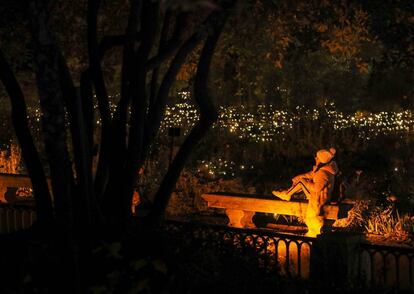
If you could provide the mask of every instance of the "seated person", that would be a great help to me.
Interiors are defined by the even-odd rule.
[[[315,158],[315,165],[310,172],[296,176],[292,180],[292,185],[289,189],[280,191],[272,191],[272,194],[283,200],[289,201],[294,193],[303,191],[309,201],[305,222],[309,229],[308,234],[309,235],[315,236],[320,233],[324,218],[322,214],[322,207],[330,200],[332,191],[334,186],[334,182],[335,176],[338,172],[337,162],[333,161],[336,151],[333,147],[328,150],[324,149],[317,151]]]

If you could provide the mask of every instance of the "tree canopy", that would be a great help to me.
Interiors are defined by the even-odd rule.
[[[412,22],[413,6],[407,1],[386,2],[370,1],[268,1],[249,1],[239,13],[231,15],[217,49],[214,80],[218,90],[223,92],[225,97],[240,97],[234,101],[252,100],[265,102],[283,106],[303,105],[313,107],[323,105],[324,101],[335,102],[341,110],[352,111],[366,109],[375,111],[409,106],[412,102],[412,76],[410,68],[413,61],[412,47]]]

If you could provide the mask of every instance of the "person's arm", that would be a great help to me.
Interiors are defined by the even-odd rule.
[[[307,180],[305,179],[309,180],[313,178],[313,174],[314,174],[313,170],[311,171],[310,171],[306,173],[298,175],[293,178],[292,179],[292,183],[295,184],[301,180],[303,179]]]
[[[328,185],[329,179],[328,175],[326,173],[322,171],[315,172],[312,179],[306,178],[304,178],[307,187],[310,191],[314,193],[318,193]]]

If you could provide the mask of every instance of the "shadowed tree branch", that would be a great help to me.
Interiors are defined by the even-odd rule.
[[[4,56],[0,49],[0,78],[7,92],[11,102],[12,108],[12,120],[16,135],[22,150],[22,155],[29,175],[32,181],[32,185],[36,204],[37,219],[40,225],[45,225],[53,223],[53,215],[52,202],[44,171],[41,163],[40,158],[33,141],[28,124],[26,106],[24,96],[19,84]]]
[[[217,42],[225,22],[227,15],[225,11],[213,12],[212,18],[214,19],[213,23],[212,30],[206,40],[199,59],[194,86],[194,99],[200,109],[200,120],[191,131],[183,143],[162,181],[160,186],[155,196],[153,206],[148,218],[151,223],[156,223],[159,219],[163,217],[164,213],[169,201],[173,189],[184,166],[191,152],[197,145],[211,126],[217,119],[218,115],[214,105],[208,95],[208,78],[211,62]]]
[[[61,85],[60,69],[60,53],[49,31],[47,23],[48,18],[46,5],[45,1],[35,0],[30,2],[29,7],[29,13],[31,22],[30,26],[35,49],[34,54],[36,80],[39,92],[40,104],[43,114],[42,119],[45,147],[48,158],[50,169],[54,199],[54,207],[58,224],[65,228],[71,228],[73,224],[72,197],[72,185],[74,181],[73,176],[72,169],[67,148],[64,101]]]

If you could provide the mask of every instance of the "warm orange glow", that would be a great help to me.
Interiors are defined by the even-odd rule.
[[[306,217],[305,220],[305,222],[308,228],[308,233],[307,231],[306,236],[312,237],[316,237],[317,235],[321,233],[321,229],[323,225],[323,218],[321,217]]]
[[[225,209],[226,214],[229,219],[228,225],[232,227],[247,228],[253,228],[255,225],[252,220],[253,216],[257,212],[269,213],[295,216],[304,219],[308,229],[307,236],[315,237],[320,234],[324,219],[337,220],[339,211],[345,213],[353,206],[345,205],[335,205],[327,204],[322,206],[323,216],[319,216],[320,210],[317,206],[301,201],[286,201],[266,198],[262,195],[221,193],[218,192],[214,193],[206,193],[201,196],[207,203],[208,207],[221,208]]]
[[[139,191],[134,191],[132,199],[131,208],[131,213],[134,215],[136,212],[136,208],[141,202],[140,196],[138,192]]]
[[[12,144],[8,150],[1,150],[0,153],[0,173],[15,174],[19,174],[21,171],[21,151],[17,144]]]

